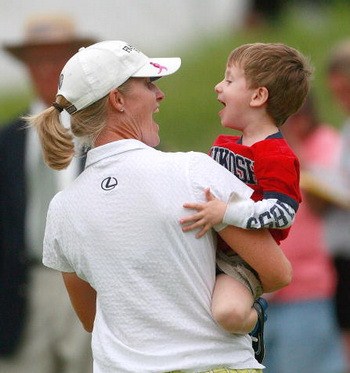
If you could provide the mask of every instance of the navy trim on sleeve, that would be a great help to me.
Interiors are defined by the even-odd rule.
[[[284,203],[285,203],[292,207],[295,211],[295,212],[298,210],[299,204],[296,200],[284,194],[276,192],[264,192],[263,197],[265,199],[276,199],[281,202]]]

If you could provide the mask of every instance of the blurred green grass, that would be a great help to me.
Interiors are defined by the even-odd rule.
[[[350,1],[334,0],[319,8],[311,10],[304,7],[290,6],[286,9],[280,19],[273,24],[254,29],[244,29],[226,34],[216,35],[211,38],[189,45],[186,49],[174,50],[173,54],[182,57],[182,67],[174,76],[159,80],[158,85],[166,93],[166,98],[160,108],[160,112],[155,118],[160,125],[161,143],[161,149],[174,151],[179,150],[183,151],[192,150],[207,151],[214,137],[221,133],[230,133],[222,128],[217,114],[221,107],[217,101],[213,86],[223,78],[227,56],[230,51],[241,44],[253,42],[282,42],[297,48],[309,57],[315,69],[313,89],[317,102],[321,119],[338,127],[344,118],[344,114],[333,100],[327,86],[325,71],[325,66],[330,50],[336,42],[350,36]],[[32,93],[28,92],[6,94],[0,91],[0,124],[23,111],[30,99]]]
[[[31,96],[32,98],[32,93],[28,90],[18,92],[18,91],[11,91],[6,93],[4,92],[0,92],[0,125],[5,125],[7,121],[9,121],[17,116],[22,115],[28,106]]]

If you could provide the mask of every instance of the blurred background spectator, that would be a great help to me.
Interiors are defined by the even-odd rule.
[[[245,26],[248,27],[270,26],[276,25],[280,22],[284,12],[287,12],[291,5],[293,5],[304,10],[308,13],[318,12],[320,7],[323,5],[332,3],[335,0],[251,0],[249,10],[247,13],[245,21]]]
[[[324,220],[321,216],[321,204],[314,196],[307,194],[302,190],[303,201],[300,205],[295,220],[288,238],[280,244],[293,266],[293,276],[292,283],[284,289],[271,295],[269,302],[269,314],[266,326],[266,346],[267,354],[264,362],[267,373],[307,373],[311,372],[326,373],[345,373],[345,365],[339,330],[336,322],[333,302],[335,290],[336,276],[324,237]],[[284,136],[299,158],[301,165],[301,169],[317,166],[331,167],[337,159],[340,140],[338,132],[329,125],[320,122],[313,99],[310,95],[299,112],[289,118],[282,128]]]
[[[196,0],[169,0],[165,2],[154,0],[132,0],[126,1],[105,0],[101,2],[63,0],[59,2],[52,0],[41,2],[25,2],[18,0],[3,3],[0,15],[0,41],[12,42],[18,37],[21,21],[27,15],[36,10],[41,11],[51,10],[58,14],[69,8],[69,12],[78,20],[83,33],[93,30],[100,39],[124,39],[135,45],[144,45],[149,55],[157,53],[172,56],[175,50],[183,58],[183,67],[176,81],[160,81],[161,87],[168,92],[166,105],[159,114],[159,119],[166,143],[161,144],[163,149],[176,150],[199,150],[206,151],[211,142],[222,130],[217,125],[219,108],[212,88],[221,77],[228,53],[239,45],[255,41],[270,42],[282,42],[295,47],[311,58],[312,63],[316,65],[315,84],[316,99],[323,119],[336,126],[340,119],[340,114],[331,103],[329,95],[324,86],[323,71],[326,52],[338,38],[350,33],[350,2],[346,0],[318,0],[317,13],[314,8],[301,5],[310,1],[295,0],[285,3],[280,14],[280,23],[271,22],[270,27],[247,29],[243,27],[245,18],[253,4],[253,0],[220,0],[213,2],[200,2]],[[0,82],[0,121],[7,119],[27,103],[32,94],[31,90],[25,89],[26,78],[20,64],[16,63],[0,51],[0,68],[4,75]],[[179,95],[172,95],[173,91],[181,88],[183,93]]]
[[[336,303],[337,319],[342,332],[348,363],[348,370],[350,373],[350,210],[340,208],[334,205],[327,211],[326,218],[326,239],[337,270],[338,279],[336,295]],[[348,117],[341,126],[341,136],[340,155],[335,168],[338,172],[345,187],[350,191],[350,39],[340,42],[336,44],[330,53],[327,69],[327,75],[329,87],[340,107]]]
[[[26,127],[21,115],[10,123],[1,128],[0,137],[0,308],[0,372],[7,373],[87,373],[91,371],[90,335],[84,331],[73,311],[60,274],[47,268],[42,265],[42,244],[48,203],[55,193],[67,185],[79,174],[83,166],[82,159],[75,159],[72,166],[63,171],[56,172],[48,168],[42,161],[40,144],[34,129]],[[25,26],[23,42],[4,46],[5,50],[25,65],[36,94],[26,114],[34,114],[49,106],[55,100],[60,72],[67,60],[82,46],[87,46],[95,41],[90,38],[83,38],[78,36],[72,19],[61,14],[37,14],[29,18]],[[67,115],[65,122],[69,127],[69,119]]]
[[[281,14],[285,9],[285,6],[287,2],[286,0],[251,0],[251,5],[248,13],[246,17],[245,26],[248,27],[254,27],[271,24],[279,21]]]
[[[87,0],[62,0],[58,1],[52,0],[25,2],[21,0],[13,0],[10,2],[2,1],[0,16],[0,44],[14,42],[20,37],[21,25],[30,14],[42,12],[68,13],[78,22],[81,35],[89,35],[92,29],[100,40],[125,40],[136,46],[143,45],[148,55],[167,54],[179,53],[191,45],[196,49],[198,44],[216,35],[228,32],[237,31],[243,23],[245,9],[248,7],[247,0],[219,0],[215,1],[181,0],[169,0],[165,1],[151,0],[106,0],[102,2]],[[15,63],[5,54],[0,52],[0,70],[6,72],[0,82],[0,89],[14,83],[24,86],[23,82],[26,78],[25,70],[20,65]]]

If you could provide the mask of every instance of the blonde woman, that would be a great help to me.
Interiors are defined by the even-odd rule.
[[[153,80],[179,70],[181,62],[179,58],[150,58],[126,42],[120,41],[106,41],[82,49],[70,59],[62,71],[58,93],[53,106],[37,116],[28,119],[37,129],[42,141],[45,160],[51,167],[59,169],[66,167],[74,156],[73,137],[78,137],[90,145],[85,170],[72,186],[55,196],[49,207],[44,244],[44,264],[61,272],[73,306],[85,329],[92,332],[92,345],[95,373],[136,372],[260,372],[264,367],[255,360],[249,335],[232,335],[219,327],[211,316],[211,297],[215,281],[215,231],[210,231],[199,241],[193,233],[183,233],[178,219],[184,212],[182,205],[190,197],[203,202],[205,188],[209,186],[225,201],[234,189],[242,198],[248,198],[253,191],[204,153],[164,153],[153,148],[159,144],[158,125],[153,118],[165,96]],[[267,231],[251,232],[232,227],[220,226],[220,235],[259,273],[265,291],[272,291],[287,285],[292,277],[290,264]],[[71,133],[63,129],[59,121],[59,113],[62,109],[71,114]]]

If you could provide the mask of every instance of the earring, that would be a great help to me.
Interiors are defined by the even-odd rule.
[[[124,112],[124,109],[123,108],[118,111],[123,112]]]

